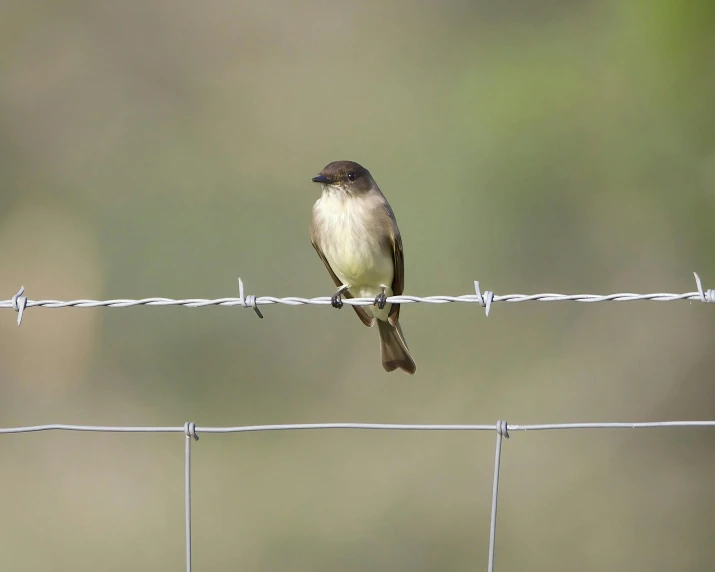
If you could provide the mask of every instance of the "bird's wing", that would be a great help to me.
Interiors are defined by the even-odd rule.
[[[313,228],[311,226],[311,242],[316,251],[323,262],[335,284],[337,288],[343,285],[340,279],[337,277],[319,246],[313,232]],[[353,305],[352,307],[360,319],[366,326],[370,327],[374,326],[375,318],[371,316],[360,306]],[[352,294],[346,291],[341,295],[347,298],[353,298]]]
[[[393,251],[393,280],[392,285],[393,295],[397,296],[402,295],[404,287],[404,263],[403,246],[400,232],[393,212],[389,204],[385,201],[386,211],[392,222],[392,232],[388,237],[389,243],[388,247]],[[399,318],[400,304],[392,304],[388,318],[388,320],[394,327],[397,323]]]

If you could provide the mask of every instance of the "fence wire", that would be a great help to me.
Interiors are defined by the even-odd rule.
[[[191,441],[199,441],[199,434],[216,434],[279,431],[312,430],[371,430],[426,431],[496,431],[496,439],[490,520],[490,530],[487,568],[488,572],[494,572],[498,497],[503,439],[508,439],[513,432],[590,429],[627,429],[715,427],[715,420],[703,421],[611,422],[509,425],[506,421],[499,420],[494,424],[402,424],[376,423],[325,423],[260,425],[225,427],[208,427],[198,426],[193,422],[188,422],[181,426],[104,426],[57,424],[18,427],[0,428],[0,434],[15,434],[48,431],[109,432],[128,433],[182,433],[185,437],[185,489],[184,493],[186,544],[186,572],[192,572],[192,527],[191,504]]]
[[[252,307],[259,317],[264,318],[258,306],[278,304],[291,306],[310,305],[331,305],[331,297],[319,297],[311,298],[244,295],[243,281],[239,278],[239,298],[199,299],[175,299],[160,297],[137,299],[90,300],[82,299],[68,301],[50,300],[31,300],[24,296],[24,286],[9,300],[0,301],[0,308],[11,308],[18,313],[17,322],[20,326],[25,309],[38,307],[51,308],[94,308],[99,307],[122,308],[137,306],[180,306],[192,308],[212,306],[231,307],[235,306]],[[569,301],[590,303],[599,302],[653,301],[668,302],[682,300],[698,301],[706,303],[715,302],[715,289],[703,290],[698,274],[694,273],[697,291],[681,293],[654,293],[642,294],[626,292],[603,295],[593,294],[563,294],[553,293],[497,295],[487,289],[483,295],[478,281],[474,282],[475,294],[455,296],[441,295],[420,297],[407,295],[391,296],[385,300],[389,303],[409,304],[414,303],[444,304],[449,303],[476,303],[484,307],[488,317],[492,303],[505,302],[513,303],[530,301],[547,302]],[[344,304],[357,306],[372,305],[376,302],[371,298],[347,298],[342,300]]]
[[[191,463],[191,442],[199,439],[198,433],[209,434],[309,430],[467,431],[496,431],[496,440],[490,521],[490,531],[487,570],[493,572],[495,560],[496,532],[499,482],[503,440],[509,438],[511,432],[524,431],[595,429],[622,429],[715,427],[715,421],[612,422],[514,425],[499,420],[496,424],[424,424],[334,423],[288,424],[223,427],[201,427],[190,421],[181,426],[102,426],[59,424],[0,428],[0,435],[52,431],[143,433],[182,433],[185,437],[185,479],[186,571],[192,571]],[[194,308],[210,306],[239,306],[253,309],[259,317],[264,318],[258,306],[277,304],[292,306],[307,305],[330,305],[331,297],[303,298],[244,295],[244,285],[239,277],[239,297],[212,299],[174,299],[158,297],[138,299],[90,300],[84,299],[67,301],[49,300],[31,300],[24,296],[24,286],[9,300],[0,301],[0,308],[9,308],[17,312],[17,325],[21,324],[25,309],[30,308],[94,308],[99,307],[122,308],[137,306],[180,306]],[[455,296],[390,296],[386,302],[403,304],[418,303],[442,304],[449,303],[476,303],[483,307],[488,315],[492,303],[503,302],[515,303],[532,301],[545,302],[567,301],[582,302],[670,301],[687,300],[708,303],[715,302],[715,290],[703,290],[698,274],[694,273],[697,291],[681,293],[618,293],[605,295],[589,294],[558,294],[554,293],[497,295],[487,289],[483,294],[478,281],[474,282],[475,294]],[[367,298],[343,299],[347,305],[373,305],[375,300]]]

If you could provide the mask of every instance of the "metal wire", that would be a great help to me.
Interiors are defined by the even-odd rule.
[[[194,422],[188,422],[184,424],[185,442],[185,509],[186,545],[186,568],[187,572],[191,572],[192,566],[192,553],[191,530],[192,526],[191,507],[191,441],[194,440],[198,441],[199,437],[196,435]]]
[[[253,308],[259,317],[264,317],[257,306],[278,304],[291,306],[310,305],[331,305],[331,297],[326,296],[313,298],[244,295],[242,281],[239,277],[239,298],[230,297],[214,299],[176,299],[157,297],[138,299],[122,299],[100,300],[81,299],[68,301],[50,300],[31,300],[24,296],[24,287],[10,300],[0,301],[0,308],[10,308],[18,312],[18,326],[21,322],[25,309],[38,307],[51,308],[94,308],[98,307],[121,308],[137,306],[180,306],[194,308],[213,306],[229,307],[240,306]],[[404,295],[387,297],[387,302],[403,304],[420,303],[438,304],[455,303],[476,303],[485,308],[488,315],[491,304],[499,302],[513,303],[534,301],[543,302],[560,302],[567,301],[591,303],[600,302],[656,301],[667,302],[682,300],[697,301],[708,303],[715,302],[715,289],[703,290],[698,274],[694,273],[697,291],[681,293],[653,293],[641,294],[628,292],[603,295],[597,294],[563,294],[553,293],[497,295],[488,290],[482,295],[478,282],[474,282],[476,293],[458,296],[440,295],[419,297]],[[359,306],[373,305],[375,301],[371,298],[352,298],[343,300],[344,304]]]
[[[304,424],[286,424],[221,427],[205,427],[194,425],[194,432],[197,436],[202,433],[213,434],[276,431],[311,430],[335,430],[340,429],[363,430],[443,431],[495,431],[495,424],[400,424],[378,423],[306,423]],[[715,421],[697,421],[622,422],[606,422],[576,423],[508,425],[509,432],[520,431],[594,429],[633,429],[679,427],[715,427]],[[129,433],[186,433],[186,426],[104,426],[57,424],[0,428],[0,434],[27,433],[45,431],[112,432]]]
[[[496,527],[498,495],[502,442],[503,438],[509,438],[506,421],[497,421],[496,428],[496,442],[493,485],[490,526],[489,554],[488,559],[488,572],[493,572],[495,555]]]
[[[181,426],[106,426],[55,424],[0,428],[0,434],[12,434],[48,431],[111,432],[132,433],[182,433],[185,437],[185,492],[184,497],[186,521],[186,571],[191,572],[192,566],[191,469],[191,441],[199,439],[198,433],[209,433],[218,434],[275,431],[314,430],[336,430],[340,429],[361,430],[436,431],[496,431],[496,442],[490,523],[490,536],[487,568],[489,572],[494,572],[498,496],[503,438],[509,438],[509,432],[518,431],[522,432],[548,430],[603,429],[625,429],[715,427],[715,420],[705,421],[610,422],[572,423],[508,425],[506,421],[499,421],[495,424],[396,424],[374,423],[326,423],[259,425],[226,427],[197,427],[194,422],[188,422]]]
[[[122,308],[137,306],[182,306],[192,308],[212,306],[241,306],[243,301],[239,298],[200,299],[175,299],[154,297],[139,299],[88,300],[85,299],[65,301],[51,300],[27,300],[26,308],[42,307],[49,308],[92,308],[99,307]],[[627,293],[617,293],[605,295],[591,294],[563,294],[551,293],[494,295],[493,302],[508,302],[512,303],[534,301],[545,302],[568,301],[582,302],[631,301],[660,301],[665,302],[681,300],[702,301],[699,292],[679,293],[651,293],[647,294]],[[386,297],[387,303],[409,304],[414,303],[444,304],[449,303],[480,303],[478,296],[472,294],[456,296],[440,295],[419,297],[403,295]],[[266,305],[279,304],[291,306],[310,305],[331,305],[331,297],[320,297],[312,298],[259,296],[254,299],[257,305]],[[344,305],[365,306],[374,304],[374,298],[343,298]],[[0,301],[0,308],[13,308],[11,300]]]

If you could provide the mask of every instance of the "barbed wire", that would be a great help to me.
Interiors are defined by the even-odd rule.
[[[495,559],[496,532],[498,496],[503,439],[508,439],[511,432],[523,432],[549,430],[672,428],[715,427],[715,420],[691,421],[619,422],[592,422],[510,425],[505,421],[500,420],[493,424],[401,424],[379,423],[315,423],[259,425],[224,427],[206,427],[198,426],[193,422],[188,422],[181,426],[107,426],[56,424],[0,428],[0,435],[52,431],[107,432],[134,433],[181,433],[185,436],[184,493],[186,549],[186,571],[191,572],[192,568],[191,466],[191,442],[199,440],[199,433],[210,434],[240,433],[274,431],[315,430],[387,430],[410,431],[495,431],[496,437],[490,518],[490,529],[488,559],[488,572],[493,572]]]
[[[137,306],[180,306],[194,308],[213,306],[230,307],[239,306],[252,308],[261,319],[263,316],[258,306],[277,304],[292,306],[309,305],[331,305],[331,297],[319,297],[311,298],[244,295],[243,281],[239,278],[239,298],[231,297],[212,299],[175,299],[160,297],[137,299],[92,300],[84,299],[66,301],[52,300],[31,300],[24,296],[24,286],[9,300],[0,301],[0,308],[10,308],[18,312],[17,325],[21,324],[24,312],[28,308],[40,307],[49,308],[94,308],[98,307],[121,308]],[[681,293],[652,293],[642,294],[627,292],[603,295],[595,294],[563,294],[553,293],[497,295],[488,290],[482,294],[478,280],[474,282],[475,294],[455,296],[442,295],[428,296],[411,296],[407,295],[391,296],[386,299],[387,303],[409,304],[414,303],[445,304],[450,303],[476,303],[484,307],[488,317],[492,303],[503,302],[513,303],[534,301],[541,302],[559,302],[568,301],[589,303],[600,302],[654,301],[667,302],[682,300],[698,301],[706,303],[715,303],[715,289],[703,290],[699,275],[694,273],[697,291]],[[371,298],[344,298],[342,303],[355,306],[373,305],[376,301]]]

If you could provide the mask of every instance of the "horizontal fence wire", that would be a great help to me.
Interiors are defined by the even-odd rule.
[[[133,299],[90,300],[84,299],[66,301],[52,300],[31,300],[24,296],[24,286],[9,300],[0,301],[0,308],[9,308],[18,312],[17,323],[21,324],[24,311],[29,308],[94,308],[98,307],[121,308],[137,306],[179,306],[194,308],[213,306],[228,307],[252,307],[259,317],[264,318],[258,306],[278,304],[291,306],[310,305],[330,305],[333,299],[327,296],[311,298],[244,295],[243,281],[239,278],[239,298],[227,297],[215,299],[175,299],[160,297]],[[553,293],[497,295],[489,289],[482,294],[478,281],[474,282],[475,294],[455,296],[441,295],[423,297],[403,295],[386,297],[386,302],[403,304],[420,303],[436,304],[457,303],[476,303],[484,307],[488,316],[492,303],[505,302],[512,303],[536,301],[541,302],[562,302],[567,301],[591,303],[600,302],[654,301],[667,302],[682,300],[698,301],[706,303],[715,302],[715,289],[703,290],[698,274],[694,273],[697,291],[681,293],[650,293],[642,294],[626,292],[603,295],[595,294],[563,294]],[[347,298],[342,300],[345,305],[362,306],[375,304],[375,298]]]
[[[627,429],[715,427],[715,420],[689,421],[619,422],[597,422],[508,425],[506,421],[499,421],[495,424],[402,424],[380,423],[313,423],[235,426],[231,427],[201,427],[190,421],[181,426],[107,426],[56,424],[0,428],[0,435],[21,434],[48,431],[123,433],[182,433],[185,437],[185,487],[184,496],[186,545],[186,571],[192,572],[191,467],[191,440],[199,441],[199,434],[225,434],[278,431],[315,430],[376,430],[399,431],[496,431],[496,440],[490,521],[490,530],[487,567],[488,572],[494,572],[499,481],[503,439],[509,438],[511,432],[521,432],[553,430],[604,429]]]
[[[255,425],[226,427],[193,426],[193,434],[203,433],[212,434],[281,431],[312,430],[337,430],[341,429],[358,430],[415,431],[495,431],[495,424],[401,424],[379,423],[304,423],[294,424]],[[508,432],[521,431],[567,430],[584,429],[633,429],[679,427],[715,427],[715,421],[669,421],[647,422],[600,422],[516,425],[509,423]],[[0,434],[29,433],[47,431],[125,433],[186,433],[186,426],[105,426],[58,424],[0,428]]]

